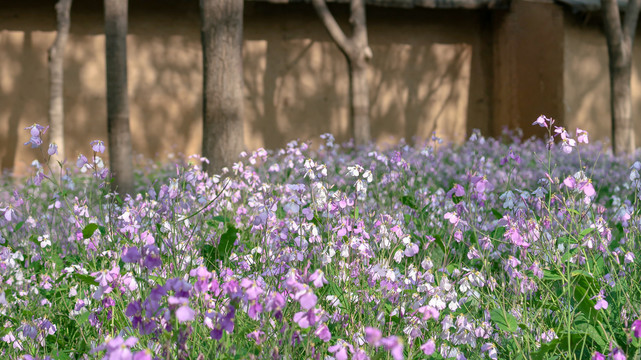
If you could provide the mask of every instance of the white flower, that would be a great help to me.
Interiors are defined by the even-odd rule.
[[[349,247],[347,245],[343,245],[341,249],[341,256],[345,258],[349,257]]]
[[[516,198],[512,191],[509,190],[505,192],[498,198],[504,201],[503,206],[506,209],[511,209],[514,207],[514,203],[516,199]]]
[[[440,311],[441,311],[446,308],[446,304],[444,300],[437,294],[436,294],[429,300],[428,305]]]
[[[46,248],[47,246],[51,246],[50,236],[47,234],[37,237],[40,244],[41,248]]]
[[[361,172],[363,172],[364,169],[360,165],[356,165],[354,166],[350,166],[347,168],[348,172],[348,174],[354,177],[359,177]]]
[[[312,194],[314,198],[314,203],[317,208],[321,208],[325,206],[327,203],[328,198],[328,194],[327,190],[323,185],[323,184],[319,182],[316,182],[312,184]]]
[[[391,242],[388,236],[382,236],[381,241],[381,248],[384,249],[389,249],[391,246]]]
[[[395,262],[399,263],[403,258],[403,252],[401,250],[397,250],[395,254],[394,253],[394,258]]]
[[[363,174],[363,178],[367,180],[368,183],[371,183],[373,180],[373,176],[370,170],[366,170]]]

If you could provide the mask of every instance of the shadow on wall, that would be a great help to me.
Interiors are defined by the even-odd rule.
[[[477,56],[488,56],[473,47],[480,43],[479,30],[483,14],[472,12],[447,12],[431,10],[382,9],[373,7],[368,9],[368,28],[370,43],[374,55],[369,72],[372,136],[381,144],[402,139],[423,141],[430,138],[433,132],[449,140],[461,141],[466,137],[469,96],[474,96],[475,103],[485,96],[487,79],[480,59],[472,74],[472,53],[476,51]],[[282,147],[290,138],[317,139],[322,133],[331,132],[340,141],[346,141],[351,133],[349,122],[348,73],[345,57],[331,40],[311,7],[303,5],[275,5],[253,4],[246,13],[244,60],[244,74],[246,94],[247,141],[249,146]],[[346,27],[349,10],[346,6],[332,6],[331,9],[340,24]],[[474,112],[479,125],[487,124],[489,115],[487,109]],[[450,27],[451,23],[468,24],[457,29]],[[470,90],[471,79],[476,79],[474,85],[479,89]]]
[[[21,40],[16,37],[0,36],[0,46],[3,50],[0,54],[0,62],[6,65],[0,68],[1,77],[0,82],[0,118],[7,119],[0,134],[0,144],[4,144],[0,149],[0,169],[13,169],[18,145],[20,121],[26,106],[24,97],[26,93],[25,89],[29,84],[29,64],[33,59],[31,39],[31,32],[24,32]]]
[[[476,12],[450,12],[439,10],[413,10],[368,8],[369,37],[374,56],[369,73],[370,85],[372,134],[381,144],[403,138],[420,141],[430,138],[433,132],[449,140],[463,141],[473,98],[485,92],[486,76],[474,61],[479,55],[481,16]],[[329,132],[335,135],[338,141],[346,141],[350,135],[347,63],[343,55],[331,40],[309,4],[281,5],[250,3],[245,12],[245,39],[243,51],[245,91],[245,140],[249,151],[261,147],[280,148],[293,139],[318,141],[321,134]],[[128,64],[131,125],[134,151],[156,159],[170,152],[197,153],[201,152],[202,60],[197,10],[177,8],[173,1],[161,1],[166,10],[145,11],[140,3],[130,11],[130,34],[128,38]],[[19,8],[19,16],[0,32],[0,81],[1,101],[8,101],[8,105],[0,107],[1,126],[0,143],[1,166],[24,174],[36,154],[23,147],[27,134],[21,129],[35,122],[47,124],[48,84],[46,51],[54,40],[53,7],[48,5],[37,12]],[[67,157],[73,164],[78,154],[90,152],[89,141],[96,139],[106,140],[105,61],[100,12],[95,3],[82,3],[72,9],[72,25],[65,57],[65,135],[67,142]],[[342,26],[348,23],[349,10],[347,6],[331,6]],[[27,24],[46,24],[35,30]],[[490,121],[481,114],[479,123]],[[185,11],[181,16],[175,16],[176,11]],[[452,28],[453,23],[466,25]]]
[[[413,45],[402,44],[387,46],[378,46],[374,48],[379,57],[375,59],[372,104],[373,126],[379,139],[402,136],[413,143],[420,143],[434,135],[460,143],[465,137],[466,110],[468,101],[468,94],[471,46],[464,44],[449,44]],[[404,126],[404,131],[399,134],[399,126]]]
[[[579,128],[586,130],[590,133],[592,139],[598,139],[610,143],[612,133],[610,109],[610,90],[607,45],[605,38],[601,30],[603,24],[593,19],[583,19],[576,17],[566,16],[565,51],[565,101],[566,123],[569,131]],[[641,73],[641,43],[636,40],[633,52],[633,65],[631,82],[632,98],[632,115],[635,126],[637,147],[641,144]],[[636,31],[641,32],[641,28]]]
[[[609,117],[600,120],[594,119],[594,114],[609,114],[610,109],[609,98],[609,73],[607,51],[605,38],[596,26],[586,26],[579,24],[569,24],[565,39],[566,46],[565,55],[565,106],[565,122],[569,131],[573,132],[576,127],[586,130],[591,134],[600,134],[609,138],[611,133]]]

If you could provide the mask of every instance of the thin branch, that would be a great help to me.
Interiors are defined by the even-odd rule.
[[[617,0],[600,0],[604,18],[604,29],[608,45],[611,49],[620,49],[621,43],[623,40],[623,34],[622,32],[620,15]]]
[[[344,53],[349,54],[352,47],[351,41],[344,33],[338,24],[328,8],[326,4],[325,0],[312,0],[312,3],[315,9],[333,40],[336,42],[339,47]]]
[[[632,44],[633,44],[639,15],[639,12],[641,8],[641,0],[629,0],[626,12],[624,19],[623,31],[624,41],[626,41],[629,46],[631,52]]]

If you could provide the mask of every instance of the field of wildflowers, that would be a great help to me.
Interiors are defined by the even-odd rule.
[[[421,148],[401,144],[386,150],[335,144],[332,135],[324,135],[320,149],[312,151],[307,143],[291,142],[285,149],[242,154],[241,162],[213,177],[201,172],[201,158],[174,159],[172,164],[140,163],[136,186],[138,195],[125,197],[109,192],[108,171],[99,157],[106,149],[101,141],[91,143],[94,156],[82,156],[62,170],[47,163],[56,145],[43,146],[45,127],[29,126],[30,146],[42,149],[42,159],[33,162],[34,174],[28,180],[0,177],[0,358],[5,359],[397,359],[641,359],[641,273],[639,266],[641,163],[607,154],[580,130],[573,136],[542,115],[535,123],[549,140],[527,139],[507,133],[500,139],[484,138],[475,132],[463,146],[438,145],[438,138]]]

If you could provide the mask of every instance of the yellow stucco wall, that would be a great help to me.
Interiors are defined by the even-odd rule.
[[[607,45],[602,30],[602,25],[598,16],[574,15],[568,13],[565,17],[565,48],[564,52],[565,66],[564,81],[565,85],[564,90],[565,123],[573,132],[576,127],[589,131],[592,139],[605,141],[609,144],[611,137],[610,102],[610,90]],[[632,118],[635,125],[636,137],[636,143],[641,145],[641,80],[639,72],[641,65],[641,45],[638,40],[640,35],[637,33],[633,54],[633,67],[631,88],[632,92]]]
[[[512,0],[509,12],[498,11],[493,14],[494,29],[493,34],[494,45],[493,50],[493,134],[499,135],[503,127],[522,128],[525,138],[534,135],[540,136],[542,131],[531,126],[532,122],[541,114],[563,121],[563,84],[564,60],[563,9],[556,4],[523,0]]]
[[[488,131],[490,102],[485,71],[489,63],[480,30],[487,21],[483,12],[410,9],[368,8],[369,37],[374,56],[370,73],[370,93],[373,136],[381,143],[417,136],[426,139],[434,132],[447,139],[461,141],[472,127]],[[346,60],[329,38],[310,5],[274,5],[250,2],[246,5],[243,55],[244,63],[246,126],[245,139],[249,150],[260,147],[277,148],[296,138],[317,140],[320,134],[331,131],[340,141],[349,138]],[[163,156],[169,152],[199,153],[201,144],[201,118],[202,66],[197,2],[132,0],[130,4],[128,47],[128,64],[131,125],[135,152],[151,157]],[[21,174],[36,155],[21,144],[29,139],[23,128],[33,123],[47,124],[48,87],[46,51],[55,37],[55,15],[50,1],[32,0],[11,3],[0,12],[0,168],[13,168]],[[68,158],[74,159],[79,152],[89,153],[89,140],[106,138],[104,37],[101,1],[90,0],[73,3],[71,32],[65,57],[65,131]],[[345,6],[331,7],[343,25],[347,24],[348,10]]]

